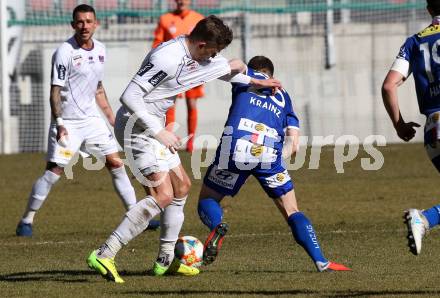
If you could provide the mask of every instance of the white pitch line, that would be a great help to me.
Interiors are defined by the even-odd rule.
[[[26,246],[63,245],[75,245],[87,242],[83,240],[77,240],[75,241],[48,241],[34,242],[28,241],[30,242],[10,243],[0,243],[0,247],[11,247]],[[227,237],[230,238],[246,238],[253,237],[286,236],[291,235],[291,233],[287,232],[284,233],[278,232],[276,233],[257,233],[235,234],[228,234]],[[368,233],[364,230],[333,230],[335,231],[318,232],[318,234],[353,234]],[[382,233],[405,232],[407,229],[384,229],[382,230],[373,230],[374,233]]]

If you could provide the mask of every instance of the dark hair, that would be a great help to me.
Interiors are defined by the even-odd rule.
[[[76,6],[73,11],[72,16],[72,20],[75,20],[75,17],[78,12],[92,12],[96,18],[96,13],[94,8],[92,6],[85,4],[81,4],[77,6]]]
[[[427,0],[427,5],[431,10],[434,14],[435,15],[440,15],[440,0]]]
[[[268,72],[267,74],[271,77],[273,76],[274,72],[274,66],[271,60],[268,58],[264,56],[254,56],[254,57],[250,59],[247,66],[257,71],[260,71],[265,73]]]
[[[210,15],[197,23],[195,27],[189,35],[189,39],[192,41],[203,41],[208,44],[216,46],[218,49],[222,49],[228,46],[232,42],[233,36],[232,30],[219,18],[213,15]]]

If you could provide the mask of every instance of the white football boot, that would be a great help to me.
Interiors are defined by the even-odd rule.
[[[407,238],[408,240],[408,245],[412,254],[419,255],[421,251],[422,245],[422,239],[423,237],[429,229],[429,225],[426,217],[422,214],[421,210],[415,209],[409,209],[405,211],[404,216],[405,222],[407,226],[408,232]]]

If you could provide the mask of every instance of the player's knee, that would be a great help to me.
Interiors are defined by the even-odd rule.
[[[52,162],[47,162],[46,169],[46,170],[50,171],[55,174],[59,176],[62,175],[63,171],[63,168],[57,165],[56,163]]]
[[[187,178],[182,181],[181,182],[175,191],[175,197],[180,198],[184,197],[188,195],[191,187],[191,182],[189,178]]]
[[[110,170],[122,167],[124,164],[120,158],[113,157],[111,158],[106,158],[105,166]]]
[[[174,197],[173,192],[163,191],[161,192],[156,194],[155,198],[157,202],[161,208],[165,208],[167,206],[173,201]]]

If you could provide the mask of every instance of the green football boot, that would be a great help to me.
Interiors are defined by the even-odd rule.
[[[112,281],[116,283],[124,283],[124,281],[118,274],[114,260],[114,258],[98,258],[96,254],[96,251],[93,251],[89,256],[87,259],[87,263],[89,267],[90,268],[95,270],[96,271],[103,277],[109,281]]]
[[[176,259],[175,258],[169,267],[165,267],[156,262],[155,262],[151,271],[154,276],[173,275],[194,276],[199,274],[200,270],[194,267],[192,267],[185,265],[181,263]]]

